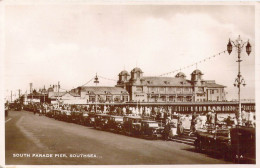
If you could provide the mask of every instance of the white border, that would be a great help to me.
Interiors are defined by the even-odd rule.
[[[135,0],[131,1],[113,0],[66,0],[58,0],[54,2],[53,0],[10,0],[2,1],[0,0],[0,39],[1,37],[0,46],[0,81],[0,102],[1,104],[0,109],[1,113],[0,118],[0,138],[0,167],[5,164],[5,144],[4,146],[5,133],[4,126],[5,128],[4,108],[4,96],[3,98],[4,90],[4,83],[3,79],[4,65],[4,34],[4,23],[5,5],[26,5],[30,4],[37,5],[50,4],[54,5],[63,4],[70,5],[74,4],[91,5],[143,5],[148,5],[146,4],[155,5],[254,5],[255,7],[255,55],[255,64],[256,64],[255,68],[256,104],[256,124],[259,125],[260,120],[259,110],[258,105],[260,102],[260,89],[259,91],[260,83],[260,57],[259,55],[260,51],[259,47],[260,41],[260,35],[259,31],[260,25],[260,2],[252,1],[239,2],[237,1],[221,1],[217,2],[197,1],[187,1],[183,2],[179,1],[166,1],[168,0],[161,1]],[[217,164],[189,165],[127,165],[122,167],[166,167],[201,167],[257,167],[260,165],[258,158],[256,165],[221,165]],[[81,166],[63,165],[58,166],[50,166],[53,167],[97,167],[101,168],[106,167],[121,167],[123,165],[115,166],[95,166],[89,165]],[[256,158],[260,157],[259,156],[260,146],[258,142],[260,138],[258,129],[256,129],[257,147],[256,154]],[[33,166],[23,165],[25,166],[17,165],[12,166],[5,166],[8,167],[26,167],[24,168],[32,167],[51,167],[46,165],[37,165]]]

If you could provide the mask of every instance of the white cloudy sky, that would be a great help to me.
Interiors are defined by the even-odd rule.
[[[30,81],[37,88],[60,82],[62,88],[69,89],[84,84],[94,76],[96,72],[101,76],[117,80],[119,72],[124,69],[131,71],[136,65],[143,70],[145,76],[156,76],[194,63],[224,50],[229,38],[236,39],[240,33],[243,40],[250,40],[253,50],[250,56],[246,55],[245,51],[242,52],[242,72],[247,84],[246,88],[242,90],[242,98],[254,98],[255,55],[254,51],[255,37],[254,6],[210,6],[142,5],[81,5],[49,5],[7,5],[5,9],[5,88],[8,95],[11,89],[17,93],[17,89],[28,90]],[[237,98],[237,90],[233,85],[237,73],[236,52],[230,54],[223,54],[197,66],[202,71],[206,80],[214,80],[218,83],[227,86],[228,99]],[[114,85],[115,81],[100,80],[100,85]],[[182,70],[189,77],[195,67]],[[175,76],[174,73],[167,76]]]

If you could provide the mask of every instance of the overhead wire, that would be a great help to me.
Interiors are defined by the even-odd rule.
[[[195,63],[191,64],[187,66],[185,66],[181,68],[179,68],[169,72],[161,74],[160,76],[159,74],[159,77],[167,75],[180,71],[191,67],[196,65],[196,67],[198,63],[199,64],[203,62],[207,62],[206,61],[211,59],[212,58],[217,57],[215,56],[219,56],[227,51],[228,50],[223,50],[225,51],[220,52],[209,57],[207,57]]]

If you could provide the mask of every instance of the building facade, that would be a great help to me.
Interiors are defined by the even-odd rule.
[[[81,86],[74,89],[72,89],[71,92],[79,95],[81,99],[86,101],[86,103],[92,103],[96,102],[103,103],[109,103],[128,102],[129,100],[129,95],[127,91],[124,88],[118,87],[93,86]]]
[[[202,78],[203,74],[200,70],[196,69],[191,74],[191,80],[186,79],[186,75],[181,72],[177,73],[175,77],[149,77],[143,76],[143,71],[139,68],[136,67],[129,73],[125,70],[119,73],[119,79],[116,86],[123,88],[129,92],[130,101],[137,102],[192,102],[215,101],[226,101],[225,90],[224,91],[225,86],[218,84],[213,80],[205,80]]]

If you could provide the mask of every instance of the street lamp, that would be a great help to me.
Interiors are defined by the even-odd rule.
[[[97,85],[99,82],[97,74],[96,75],[94,79],[94,82],[96,85],[97,88]],[[95,110],[95,114],[97,111],[97,94],[95,94],[95,108],[96,106]]]
[[[249,56],[251,52],[251,46],[249,42],[249,39],[247,42],[243,42],[240,37],[240,34],[238,38],[238,39],[234,41],[233,41],[229,39],[229,41],[227,45],[227,50],[230,55],[232,51],[232,48],[235,47],[237,49],[238,53],[238,60],[235,62],[238,62],[238,74],[236,80],[235,78],[234,86],[237,87],[238,87],[238,98],[239,104],[238,117],[237,115],[238,121],[238,125],[242,125],[241,110],[240,90],[241,83],[244,87],[246,85],[245,82],[245,81],[241,74],[240,69],[240,63],[242,62],[240,54],[241,54],[242,49],[243,49],[245,44],[247,43],[246,47],[246,51]],[[233,42],[233,45],[232,44]]]

